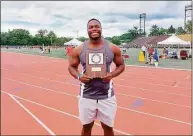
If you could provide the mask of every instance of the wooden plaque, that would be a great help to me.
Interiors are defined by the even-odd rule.
[[[92,78],[101,78],[105,76],[106,76],[107,71],[106,68],[106,56],[104,52],[88,52],[90,51],[86,52],[86,75],[90,76]]]

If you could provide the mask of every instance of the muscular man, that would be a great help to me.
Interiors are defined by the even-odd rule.
[[[121,54],[119,47],[113,44],[102,38],[101,33],[102,33],[102,29],[100,21],[96,19],[92,19],[88,21],[87,28],[89,40],[85,42],[81,45],[77,47],[73,50],[72,56],[69,61],[69,67],[68,69],[70,74],[75,78],[81,81],[79,99],[79,114],[80,120],[83,126],[81,134],[86,136],[91,135],[91,132],[95,119],[98,119],[101,123],[105,135],[113,136],[114,134],[113,129],[114,121],[117,109],[117,105],[116,100],[114,93],[113,84],[112,79],[119,75],[123,72],[125,68],[124,61]],[[94,51],[93,50],[101,51],[105,51],[107,58],[106,56],[107,71],[107,75],[98,79],[92,78],[85,74],[86,68],[86,50]],[[81,62],[83,68],[83,72],[79,73],[78,67]],[[110,66],[113,61],[117,67],[112,71]]]

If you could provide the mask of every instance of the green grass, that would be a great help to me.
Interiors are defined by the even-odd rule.
[[[159,67],[175,68],[184,69],[191,69],[192,61],[192,60],[190,57],[188,60],[174,59],[159,59]],[[140,50],[141,49],[131,48],[127,50],[127,52],[130,58],[126,61],[126,64],[132,65],[147,66],[151,66],[147,64],[144,63],[146,62],[140,62],[138,61],[138,57]],[[42,55],[43,54],[41,54],[39,49],[19,49],[9,48],[8,50],[6,49],[1,49],[2,51],[15,52],[30,54],[38,55]],[[60,58],[67,59],[67,56],[66,58],[64,48],[62,48],[57,50],[51,49],[51,53],[44,53],[43,55],[45,56]],[[162,50],[163,49],[158,49],[158,55],[160,55]]]
[[[192,58],[187,59],[189,60],[173,59],[159,59],[159,67],[173,68],[186,69],[191,69],[192,65]],[[126,63],[130,65],[136,65],[145,66],[149,66],[149,65],[142,62],[140,62],[138,61],[138,57],[140,50],[141,49],[137,49],[133,48],[132,49],[128,49],[127,51],[130,57],[128,61]],[[158,56],[160,55],[163,49],[158,49]]]
[[[51,50],[51,53],[45,52],[47,53],[41,54],[41,53],[39,49],[18,49],[11,48],[7,49],[1,49],[1,51],[15,52],[18,53],[32,54],[35,55],[47,56],[51,57],[62,58],[67,59],[67,56],[65,56],[65,53],[63,49],[53,50]]]

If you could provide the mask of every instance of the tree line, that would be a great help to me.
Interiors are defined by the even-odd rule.
[[[31,34],[30,34],[29,30],[23,29],[15,29],[11,30],[8,30],[8,32],[1,32],[1,45],[47,45],[62,45],[66,42],[70,41],[73,38],[71,37],[59,37],[53,32],[55,31],[49,31],[45,29],[41,29],[37,31],[37,32],[34,36]],[[175,28],[171,25],[168,29],[163,28],[156,25],[152,25],[149,32],[148,36],[155,36],[172,34],[174,33],[179,35],[182,34],[188,34],[192,33],[192,21],[188,21],[184,29],[181,27]],[[119,45],[124,42],[129,42],[137,38],[137,37],[144,36],[143,31],[138,28],[138,27],[135,26],[131,29],[119,36],[107,37],[103,37],[106,39],[117,45]],[[76,38],[82,42],[84,41],[88,39],[89,38],[83,37]]]

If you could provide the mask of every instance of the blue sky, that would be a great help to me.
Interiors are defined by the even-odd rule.
[[[90,18],[96,18],[101,21],[103,30],[103,34],[105,37],[121,35],[129,29],[135,26],[139,27],[139,13],[147,13],[146,26],[147,33],[152,25],[156,24],[160,27],[167,28],[171,25],[175,27],[179,27],[184,25],[184,11],[185,5],[189,5],[192,1],[91,1],[78,1],[80,2],[72,1],[8,1],[1,1],[1,31],[8,31],[8,29],[21,28],[28,29],[33,35],[40,29],[53,30],[58,36],[75,37],[77,36],[77,29],[78,31],[78,36],[83,36],[88,37],[86,28],[87,22]]]

